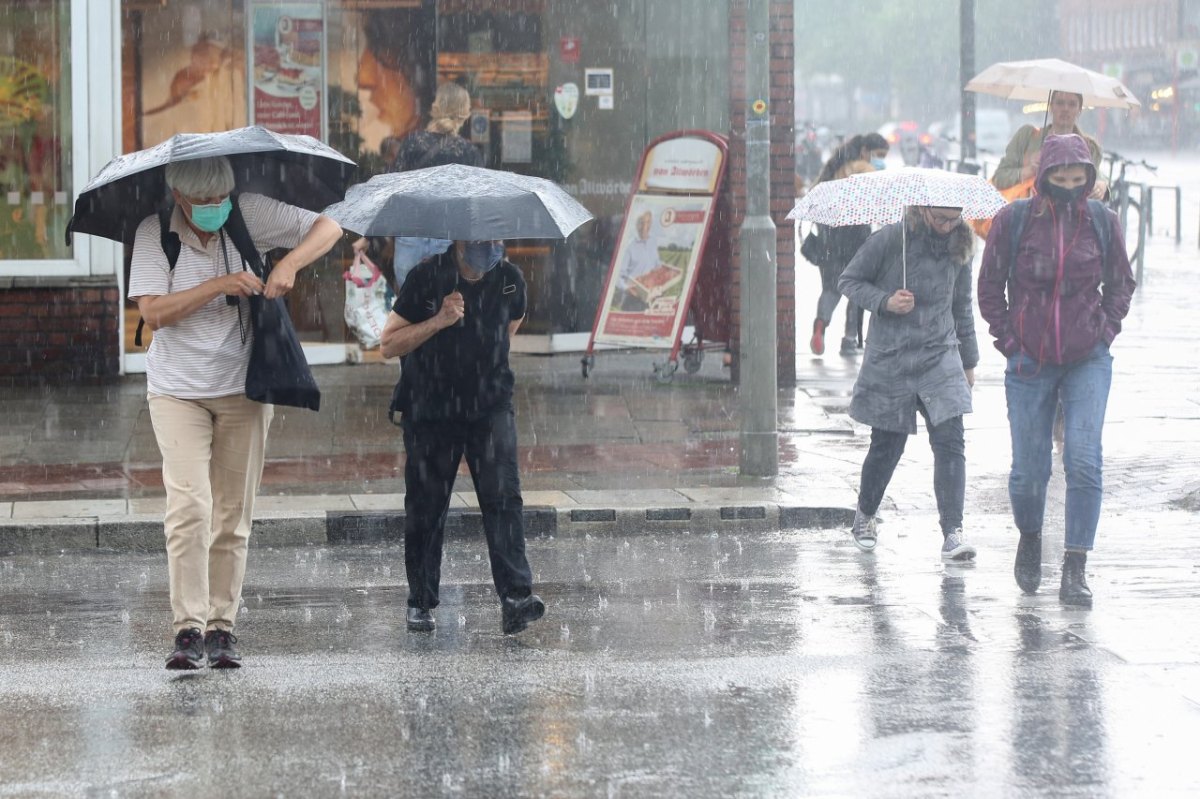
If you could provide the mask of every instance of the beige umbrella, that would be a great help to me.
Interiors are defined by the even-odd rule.
[[[1055,58],[995,63],[967,82],[966,90],[1017,100],[1046,101],[1050,93],[1056,91],[1080,94],[1083,98],[1083,106],[1127,109],[1141,106],[1140,101],[1120,81],[1097,72]]]

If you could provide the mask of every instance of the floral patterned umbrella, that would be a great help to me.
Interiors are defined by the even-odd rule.
[[[829,226],[841,226],[867,224],[881,225],[899,222],[907,206],[927,206],[961,208],[965,219],[989,219],[1007,204],[1005,199],[988,181],[977,175],[963,174],[942,170],[912,167],[896,170],[885,170],[856,174],[844,179],[819,183],[797,202],[787,219],[803,219]]]

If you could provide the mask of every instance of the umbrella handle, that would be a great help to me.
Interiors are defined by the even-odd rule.
[[[901,222],[902,228],[902,289],[907,289],[907,270],[906,247],[906,237],[907,227],[906,216],[907,206],[903,206]]]

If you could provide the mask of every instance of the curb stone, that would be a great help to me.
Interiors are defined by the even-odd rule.
[[[853,518],[853,509],[841,507],[803,506],[753,502],[738,504],[697,504],[656,507],[572,507],[526,506],[523,513],[528,538],[552,538],[556,536],[609,535],[613,536],[670,533],[770,532],[849,525]],[[137,514],[121,516],[0,520],[0,554],[29,554],[67,550],[160,551],[163,546],[162,518],[158,515]],[[332,510],[266,513],[255,519],[250,544],[255,547],[397,543],[403,541],[404,511],[360,511]],[[453,508],[448,513],[445,536],[455,538],[481,535],[483,518],[477,508]]]

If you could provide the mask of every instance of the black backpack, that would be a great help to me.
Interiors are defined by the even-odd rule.
[[[1110,281],[1112,274],[1109,256],[1111,240],[1111,230],[1107,206],[1101,201],[1094,198],[1087,201],[1093,229],[1099,242],[1102,260],[1102,280],[1105,284]],[[1031,199],[1019,199],[1011,203],[1012,211],[1010,238],[1010,248],[1008,256],[1008,282],[1011,287],[1015,277],[1017,252],[1031,206]]]

